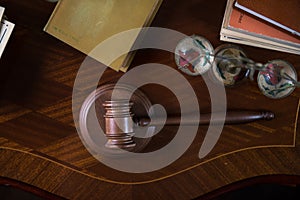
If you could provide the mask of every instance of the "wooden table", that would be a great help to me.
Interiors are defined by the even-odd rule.
[[[50,198],[86,199],[177,199],[210,198],[229,190],[260,182],[274,182],[288,184],[300,184],[300,143],[299,124],[300,90],[296,89],[291,96],[278,100],[269,99],[260,93],[256,82],[248,80],[238,86],[226,89],[228,109],[271,110],[277,115],[272,121],[260,121],[247,124],[233,125],[226,125],[216,145],[208,155],[199,160],[198,154],[207,130],[207,126],[199,126],[197,135],[192,144],[181,157],[169,166],[153,172],[138,174],[121,172],[107,167],[92,156],[86,149],[78,135],[72,113],[72,90],[77,73],[86,56],[43,31],[45,25],[56,4],[40,0],[0,0],[0,5],[6,7],[5,14],[16,26],[0,61],[1,78],[0,137],[0,169],[1,183],[13,185]],[[225,0],[195,0],[185,1],[165,0],[153,21],[152,26],[172,29],[188,35],[196,34],[205,37],[216,47],[224,42],[219,41],[219,34],[226,2]],[[159,85],[151,84],[141,88],[149,97],[153,104],[161,103],[170,114],[180,112],[174,93]],[[130,69],[145,63],[160,63],[177,70],[173,53],[152,49],[138,51]],[[250,58],[262,62],[278,58],[288,60],[299,72],[300,56],[269,50],[240,45],[247,53]],[[195,77],[184,75],[197,95],[201,112],[210,111],[210,101],[205,83],[201,76]],[[148,151],[161,148],[169,142],[176,133],[177,127],[167,125],[149,144]],[[109,83],[114,83],[125,74],[107,69],[99,81],[99,86]],[[88,88],[79,92],[91,92]]]

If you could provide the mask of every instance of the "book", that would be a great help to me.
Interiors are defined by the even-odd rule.
[[[225,34],[238,37],[241,37],[245,39],[254,39],[259,42],[268,43],[282,47],[291,48],[296,50],[300,50],[300,38],[296,37],[295,36],[273,26],[268,25],[268,24],[253,17],[233,7],[230,15],[228,19],[228,22],[226,27],[227,29],[222,30],[222,33]]]
[[[15,24],[5,19],[3,19],[3,16],[5,8],[0,6],[0,21],[1,19],[0,28],[0,57],[1,59],[4,50],[10,37],[15,25]]]
[[[300,0],[286,0],[288,1],[280,0],[236,0],[235,6],[255,16],[275,25],[298,36],[300,36]]]
[[[229,19],[229,23],[228,26],[233,28],[238,29],[241,31],[245,31],[249,32],[250,35],[256,35],[259,37],[266,38],[270,37],[269,38],[275,41],[285,43],[291,46],[293,46],[300,47],[300,37],[296,37],[295,35],[290,34],[285,31],[269,25],[269,24],[265,22],[252,17],[252,16],[233,7],[232,12]]]
[[[244,11],[239,9],[234,6],[235,0],[228,0],[226,6],[221,29],[220,34],[220,40],[255,46],[257,47],[264,48],[297,54],[300,54],[300,38],[294,35],[276,27]]]
[[[132,37],[125,38],[125,44],[121,47],[126,49],[126,54],[120,56],[111,63],[107,63],[107,59],[102,56],[98,53],[93,51],[97,45],[109,38],[119,33],[133,29],[149,26],[152,21],[163,0],[89,0],[85,1],[79,0],[60,0],[57,4],[44,29],[46,32],[64,42],[76,49],[90,56],[100,62],[117,71],[121,71],[126,72],[134,56],[134,52],[131,52],[131,48],[138,37],[139,33],[132,35]],[[109,53],[112,58],[117,56],[114,50],[120,48],[117,43],[104,50]]]
[[[220,36],[220,40],[228,42],[240,44],[252,46],[262,48],[268,49],[285,52],[288,53],[296,54],[300,55],[299,50],[297,50],[293,49],[272,44],[268,43],[268,40],[267,42],[261,41],[257,41],[255,37],[253,38],[248,38],[238,37],[233,35],[227,34],[221,34]]]

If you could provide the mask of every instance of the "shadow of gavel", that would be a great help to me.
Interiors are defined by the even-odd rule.
[[[214,116],[211,120],[211,113],[201,114],[200,120],[195,121],[195,119],[191,117],[182,118],[178,116],[173,116],[169,117],[165,120],[160,118],[139,117],[134,115],[131,110],[133,103],[125,100],[117,100],[113,101],[105,101],[103,105],[106,111],[104,116],[105,120],[105,133],[108,140],[105,146],[108,148],[116,148],[127,149],[135,147],[135,142],[133,141],[134,131],[135,126],[143,127],[151,125],[151,126],[162,125],[206,125],[210,124],[214,125],[223,124],[238,124],[247,123],[259,120],[270,120],[274,118],[274,113],[267,111],[228,111],[224,120],[224,114],[218,113],[214,113]]]

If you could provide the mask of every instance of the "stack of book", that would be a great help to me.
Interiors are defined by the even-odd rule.
[[[225,41],[248,45],[290,53],[296,54],[300,55],[300,9],[300,0],[294,0],[284,1],[282,0],[227,0],[227,3],[221,29],[220,34],[220,40]]]
[[[114,39],[115,43],[110,45],[104,49],[96,49],[108,39],[120,33],[133,29],[139,30],[140,27],[149,26],[152,20],[159,8],[163,0],[108,0],[89,0],[85,1],[79,0],[64,0],[58,2],[48,22],[44,28],[45,31],[63,42],[84,53],[113,69],[117,71],[121,71],[126,72],[133,58],[134,54],[131,49],[137,38],[139,33],[128,36],[120,41],[121,37]],[[127,53],[120,56],[118,52],[119,49],[126,49]],[[111,63],[108,59],[118,57]]]
[[[3,6],[2,8],[0,5],[0,18],[1,22],[0,31],[0,59],[10,36],[13,30],[14,26],[14,24],[3,18],[4,10],[5,10]]]

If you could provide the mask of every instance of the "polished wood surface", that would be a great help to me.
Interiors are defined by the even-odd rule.
[[[16,26],[0,61],[0,87],[1,91],[0,124],[0,176],[23,183],[67,199],[187,199],[200,198],[233,184],[250,179],[273,176],[267,180],[292,184],[299,184],[300,168],[300,137],[299,128],[300,90],[296,89],[291,96],[278,100],[269,99],[260,93],[255,81],[246,81],[235,87],[226,89],[228,108],[234,110],[242,109],[253,110],[269,110],[275,113],[275,119],[244,124],[225,126],[217,144],[206,157],[199,159],[198,154],[207,130],[207,126],[199,127],[197,136],[188,150],[177,160],[169,166],[153,172],[141,174],[124,173],[107,167],[94,158],[86,149],[79,138],[75,125],[78,119],[72,115],[72,99],[73,85],[80,65],[86,59],[93,66],[105,67],[44,32],[43,29],[56,4],[40,0],[0,0],[0,5],[6,7],[5,14]],[[179,31],[187,35],[197,34],[205,37],[216,47],[224,42],[219,41],[219,34],[226,2],[225,0],[195,0],[185,1],[165,0],[153,21],[152,26],[168,28]],[[158,85],[150,84],[141,88],[153,104],[162,104],[168,113],[175,114],[180,111],[177,99],[171,91]],[[281,58],[293,64],[299,73],[300,67],[300,56],[247,46],[240,45],[251,59],[261,62]],[[177,70],[173,54],[160,50],[148,49],[138,51],[130,68],[146,63],[161,63]],[[193,88],[198,98],[201,112],[210,112],[210,101],[207,88],[202,77],[195,77],[184,75]],[[172,140],[177,130],[177,126],[165,126],[161,132],[150,141],[145,151],[158,150]],[[117,82],[124,73],[107,69],[99,81],[99,85]],[[88,93],[92,91],[86,78],[87,87],[77,92]],[[80,110],[81,102],[77,102],[77,109]]]

